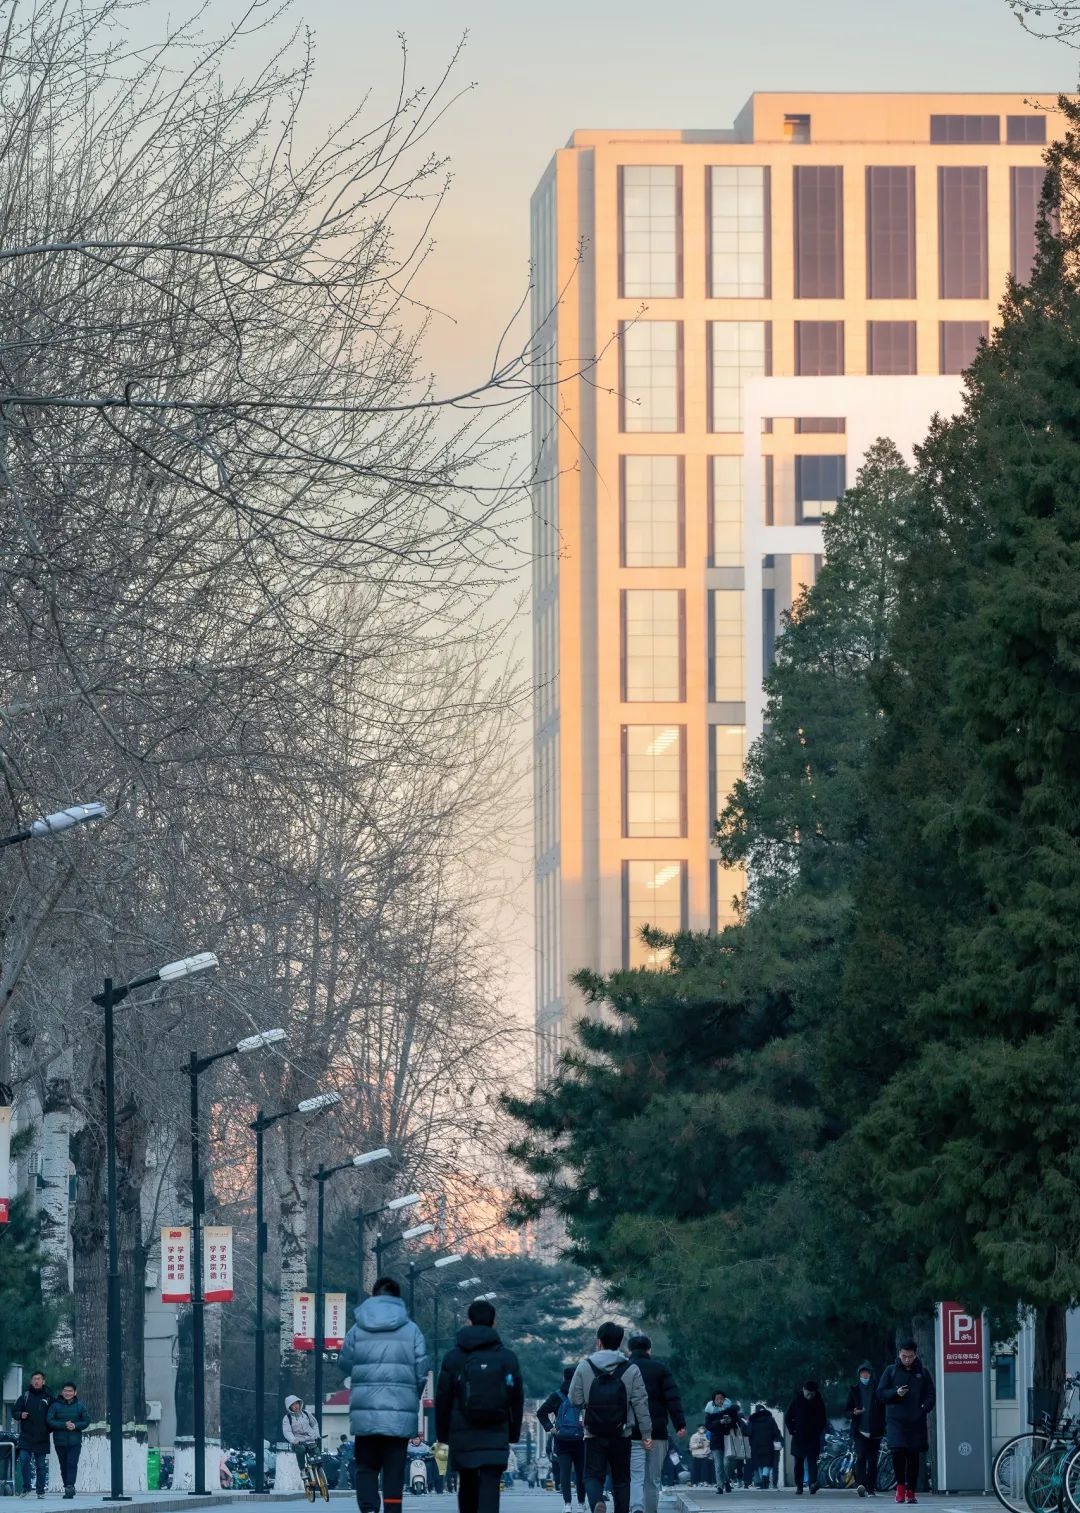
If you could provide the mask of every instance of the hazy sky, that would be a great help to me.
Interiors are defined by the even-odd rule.
[[[752,91],[785,89],[874,91],[1005,90],[1046,94],[1076,88],[1080,53],[1025,34],[1003,0],[719,0],[410,0],[302,0],[301,14],[316,34],[316,82],[308,124],[315,128],[354,109],[365,90],[374,90],[373,106],[386,107],[396,87],[399,30],[408,39],[412,82],[435,82],[464,32],[469,36],[455,73],[459,86],[476,83],[440,123],[430,146],[452,159],[454,184],[434,230],[438,245],[418,287],[448,318],[433,323],[426,354],[444,392],[471,385],[490,363],[494,343],[527,284],[529,196],[552,154],[578,126],[726,128]],[[525,845],[505,866],[518,881],[519,917],[515,927],[499,926],[514,958],[511,1008],[531,1022],[531,891],[529,860]],[[520,618],[517,647],[528,665],[527,617]]]

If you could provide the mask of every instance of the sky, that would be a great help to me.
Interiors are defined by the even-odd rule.
[[[365,91],[372,90],[372,109],[386,106],[396,90],[401,32],[408,43],[410,79],[434,85],[465,35],[453,78],[464,93],[441,120],[428,145],[451,160],[453,182],[434,229],[436,244],[415,288],[436,310],[424,352],[443,394],[471,386],[487,371],[502,329],[528,287],[529,197],[551,157],[577,127],[726,128],[754,90],[1019,91],[1043,96],[1077,87],[1080,52],[1025,33],[1004,0],[711,0],[417,0],[304,0],[294,14],[314,30],[316,49],[309,126],[316,130],[354,109]],[[532,1015],[531,870],[526,823],[519,855],[498,859],[515,901],[496,924],[513,960],[506,1006],[527,1027]],[[528,615],[522,612],[507,651],[529,666]],[[528,587],[525,561],[505,585],[503,608]]]

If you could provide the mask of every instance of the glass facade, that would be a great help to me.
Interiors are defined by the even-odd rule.
[[[679,168],[656,166],[625,166],[620,169],[620,293],[625,297],[678,297],[681,292],[681,250],[680,243],[681,177]]]
[[[621,565],[631,568],[681,567],[683,563],[682,459],[674,456],[645,456],[627,455],[621,459]]]
[[[739,589],[713,591],[710,596],[710,612],[712,623],[712,645],[710,687],[710,698],[716,702],[743,702],[745,698],[744,651],[744,591]]]
[[[1041,165],[1035,166],[1014,166],[1010,168],[1011,246],[1010,269],[1014,278],[1022,284],[1029,281],[1036,254],[1036,230],[1039,206],[1047,170]]]
[[[871,166],[866,169],[867,263],[867,297],[872,298],[914,298],[916,294],[915,219],[915,169],[907,166]]]
[[[767,376],[771,373],[771,323],[762,321],[719,321],[710,323],[710,386],[711,392],[710,427],[713,432],[738,432],[742,430],[743,405],[742,394],[743,385],[749,378]]]
[[[710,463],[710,554],[712,566],[720,567],[741,567],[743,562],[743,514],[742,457],[737,455],[712,456]]]
[[[682,366],[682,330],[680,322],[641,320],[621,324],[621,357],[622,431],[629,433],[647,432],[674,433],[681,430]]]
[[[833,512],[846,487],[846,455],[804,455],[795,457],[796,524],[818,524],[824,516]]]
[[[868,321],[867,326],[867,372],[876,375],[912,375],[916,373],[916,323],[912,321]]]
[[[622,697],[624,702],[681,702],[684,698],[684,645],[685,639],[683,594],[681,590],[633,590],[622,591]]]
[[[799,298],[842,298],[844,291],[843,258],[843,169],[838,166],[796,166],[794,170],[794,218],[795,296]]]
[[[717,725],[710,726],[712,737],[711,762],[711,781],[714,815],[720,815],[736,782],[742,775],[745,758],[746,731],[743,725]]]
[[[985,167],[965,166],[938,168],[939,236],[939,291],[941,299],[964,298],[986,299],[988,295],[987,174]]]
[[[954,374],[963,372],[975,357],[980,342],[988,338],[989,326],[987,321],[941,321],[939,325],[939,365],[941,374]]]
[[[666,966],[671,953],[664,948],[654,950],[640,939],[641,927],[649,925],[668,933],[675,933],[686,927],[686,863],[677,860],[663,861],[625,861],[623,865],[624,921],[624,963],[626,967],[657,969]]]
[[[711,868],[711,906],[712,928],[716,933],[737,922],[741,917],[738,904],[745,890],[745,876],[739,869],[725,867],[720,861],[713,861]]]
[[[671,838],[686,836],[685,755],[685,727],[677,725],[629,725],[622,728],[623,797],[623,835],[627,838]]]
[[[769,296],[769,169],[745,166],[713,167],[709,175],[710,233],[710,295],[722,298],[761,298]]]

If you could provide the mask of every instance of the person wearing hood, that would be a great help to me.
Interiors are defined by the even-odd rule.
[[[885,1428],[885,1408],[877,1394],[872,1366],[865,1360],[859,1367],[856,1381],[850,1388],[844,1412],[851,1422],[852,1440],[856,1454],[855,1475],[856,1489],[859,1496],[876,1495],[880,1447]]]
[[[818,1476],[818,1465],[821,1448],[828,1421],[824,1400],[815,1381],[807,1379],[789,1407],[784,1418],[791,1441],[796,1495],[802,1495],[805,1468],[811,1495],[815,1495],[819,1489]]]
[[[775,1473],[777,1447],[782,1445],[783,1437],[775,1418],[763,1403],[757,1403],[748,1420],[747,1436],[750,1452],[751,1483],[766,1489]]]
[[[915,1339],[908,1339],[901,1345],[896,1362],[886,1368],[878,1385],[877,1394],[885,1408],[885,1430],[897,1477],[896,1503],[917,1503],[916,1489],[918,1484],[921,1454],[929,1448],[927,1419],[937,1400],[932,1377],[919,1358]]]
[[[320,1427],[314,1414],[305,1409],[302,1399],[296,1394],[289,1394],[285,1400],[286,1411],[282,1423],[282,1437],[291,1446],[299,1467],[303,1471],[308,1452],[317,1449],[321,1443]]]
[[[612,1481],[613,1513],[629,1513],[632,1432],[635,1425],[640,1432],[642,1448],[647,1452],[652,1448],[652,1428],[647,1391],[640,1369],[620,1352],[625,1330],[620,1325],[606,1321],[598,1331],[596,1352],[579,1362],[570,1385],[569,1400],[584,1411],[585,1439],[585,1474],[587,1498],[591,1513],[608,1513],[603,1491],[608,1474]]]
[[[406,1310],[399,1283],[391,1276],[377,1279],[371,1295],[360,1304],[339,1355],[338,1364],[350,1386],[350,1429],[355,1439],[357,1503],[361,1513],[377,1513],[380,1505],[379,1480],[382,1475],[382,1501],[387,1513],[401,1513],[407,1442],[417,1431],[428,1366],[425,1338]]]
[[[468,1306],[468,1325],[459,1331],[455,1345],[444,1358],[439,1373],[435,1397],[436,1439],[449,1445],[458,1478],[458,1504],[460,1513],[497,1513],[503,1473],[512,1459],[511,1446],[520,1439],[524,1410],[524,1389],[517,1355],[504,1346],[495,1327],[495,1310],[488,1300],[476,1299]]]
[[[20,1471],[24,1496],[30,1495],[32,1479],[36,1482],[36,1492],[39,1499],[44,1499],[49,1449],[50,1433],[48,1423],[48,1411],[54,1399],[46,1386],[44,1373],[36,1371],[31,1375],[29,1387],[17,1398],[12,1411],[17,1437]]]

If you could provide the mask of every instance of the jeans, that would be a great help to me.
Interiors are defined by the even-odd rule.
[[[585,1479],[585,1450],[584,1441],[557,1440],[555,1448],[558,1474],[558,1483],[564,1505],[569,1505],[572,1500],[572,1493],[576,1482],[577,1502],[583,1506],[586,1500]]]
[[[614,1513],[629,1513],[631,1439],[626,1436],[594,1437],[585,1439],[585,1478],[588,1506],[593,1509],[603,1499],[605,1481],[610,1474]]]
[[[877,1492],[877,1473],[880,1450],[880,1438],[866,1436],[856,1433],[854,1439],[856,1452],[855,1481],[857,1486],[863,1486],[870,1492]]]
[[[727,1483],[725,1455],[722,1449],[711,1451],[714,1469],[715,1482],[718,1489],[724,1488]]]
[[[651,1450],[646,1451],[641,1440],[631,1440],[630,1479],[630,1503],[631,1513],[657,1513],[662,1469],[668,1446],[666,1438],[653,1439]]]
[[[806,1469],[807,1477],[810,1485],[818,1485],[818,1471],[819,1453],[817,1448],[805,1451],[797,1450],[793,1448],[793,1460],[795,1488],[801,1490],[804,1483],[804,1464]]]
[[[501,1483],[505,1467],[486,1465],[475,1468],[459,1468],[458,1513],[498,1513]]]
[[[41,1496],[45,1491],[48,1460],[48,1450],[31,1449],[20,1447],[19,1454],[20,1472],[24,1491],[30,1491],[36,1475],[36,1491]]]
[[[356,1460],[357,1464],[356,1493],[358,1506],[362,1513],[378,1513],[380,1505],[379,1486],[379,1475],[382,1474],[382,1503],[394,1513],[399,1513],[402,1501],[405,1469],[407,1438],[382,1435],[356,1436]]]
[[[81,1450],[81,1442],[68,1445],[55,1445],[60,1468],[62,1485],[66,1488],[75,1486]]]

